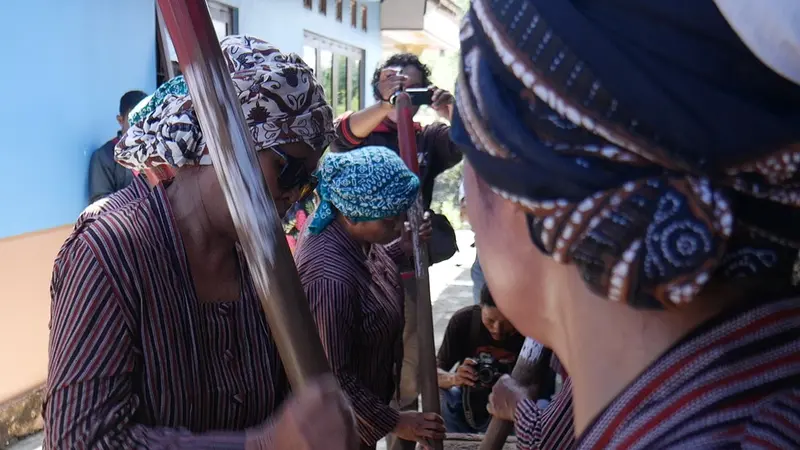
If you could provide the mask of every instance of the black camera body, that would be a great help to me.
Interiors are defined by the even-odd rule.
[[[481,352],[475,359],[474,369],[477,375],[477,381],[473,387],[465,386],[462,389],[462,404],[466,421],[472,428],[481,429],[487,425],[491,417],[486,409],[488,399],[494,385],[501,376],[506,372],[504,371],[505,365],[501,363],[489,353]]]
[[[433,88],[408,88],[391,96],[389,101],[393,106],[396,102],[397,95],[401,92],[405,92],[409,95],[412,106],[431,105],[433,102],[433,95],[434,91]]]
[[[408,88],[404,91],[410,96],[411,102],[413,106],[430,105],[433,103],[433,96],[434,90],[431,88]]]
[[[503,373],[500,369],[499,365],[495,358],[490,353],[480,353],[476,360],[475,370],[477,375],[478,381],[476,388],[485,389],[491,389]]]

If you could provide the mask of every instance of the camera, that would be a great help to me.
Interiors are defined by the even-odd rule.
[[[486,408],[488,402],[488,398],[494,385],[504,372],[501,369],[501,364],[489,353],[481,352],[475,359],[475,363],[474,367],[478,380],[474,387],[465,386],[462,390],[462,405],[466,422],[472,427],[477,429],[481,429],[487,425],[491,418]]]
[[[397,95],[401,92],[404,92],[408,94],[410,98],[412,106],[431,105],[433,102],[433,95],[434,91],[433,88],[406,88],[404,90],[392,95],[389,100],[389,101],[393,106],[396,102]]]
[[[401,92],[406,92],[410,98],[412,106],[432,105],[433,101],[434,87],[427,87],[425,88],[401,88]],[[398,92],[392,95],[389,99],[390,104],[395,105]],[[402,74],[402,67],[390,67],[389,69],[394,70],[398,75]]]
[[[497,362],[489,353],[480,353],[476,361],[475,369],[478,380],[478,387],[485,389],[491,389],[495,383],[500,377],[502,373],[499,369]]]
[[[410,96],[411,102],[413,106],[430,105],[433,103],[433,96],[434,90],[431,88],[408,88],[404,91]]]

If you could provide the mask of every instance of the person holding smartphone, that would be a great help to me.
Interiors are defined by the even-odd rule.
[[[416,114],[421,104],[428,103],[440,116],[448,121],[453,117],[454,97],[450,92],[432,86],[430,79],[430,69],[413,54],[403,53],[390,56],[374,73],[372,81],[373,94],[378,103],[357,112],[347,112],[335,121],[336,138],[331,146],[331,152],[343,152],[366,146],[385,146],[399,153],[397,130],[397,113],[390,100],[393,95],[401,90],[417,90],[412,95],[413,107],[412,114]],[[450,139],[450,125],[438,122],[424,127],[415,123],[422,195],[425,209],[430,207],[436,177],[462,160],[462,153]],[[416,410],[418,394],[417,380],[416,307],[416,284],[413,275],[413,266],[410,260],[400,265],[405,291],[406,325],[404,331],[404,356],[398,404],[401,410]],[[443,215],[431,213],[432,236],[429,242],[430,263],[434,264],[449,259],[457,250],[455,233],[449,221]],[[390,443],[390,449],[414,448],[414,442],[397,441]]]

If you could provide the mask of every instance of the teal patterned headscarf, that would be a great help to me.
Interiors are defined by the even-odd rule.
[[[151,95],[142,100],[129,114],[129,125],[133,126],[152,113],[157,106],[161,105],[166,97],[170,95],[181,96],[188,95],[188,88],[182,75],[179,75],[162,84],[162,85]]]
[[[308,228],[310,234],[320,234],[337,216],[333,207],[350,220],[356,222],[378,220],[399,215],[407,210],[416,198],[420,185],[418,177],[409,170],[398,155],[387,147],[369,146],[343,153],[329,153],[324,159],[316,173],[319,180],[318,190],[321,202]]]

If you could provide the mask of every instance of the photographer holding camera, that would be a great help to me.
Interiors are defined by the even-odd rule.
[[[438,353],[438,385],[442,392],[442,413],[447,431],[457,433],[481,433],[485,431],[491,417],[486,409],[493,386],[502,375],[511,373],[524,342],[524,336],[520,335],[497,308],[487,286],[485,284],[481,290],[480,304],[464,308],[455,313],[448,324],[443,341]],[[455,371],[450,370],[458,363]]]
[[[375,71],[372,81],[373,94],[377,103],[359,111],[345,113],[335,121],[336,138],[329,149],[333,152],[344,152],[366,146],[380,146],[387,147],[399,153],[397,121],[397,112],[391,101],[392,96],[402,89],[408,92],[413,104],[412,114],[416,114],[421,105],[429,105],[443,118],[449,121],[453,116],[454,100],[452,94],[432,86],[430,79],[430,69],[413,54],[404,53],[391,56]],[[423,204],[426,209],[430,208],[436,177],[462,160],[462,153],[450,139],[450,125],[439,122],[423,127],[414,122],[415,129]],[[403,276],[405,295],[406,324],[403,335],[404,355],[399,391],[398,407],[402,410],[417,410],[418,388],[417,383],[418,373],[416,309],[416,283],[414,278],[412,260],[399,266]],[[445,216],[431,212],[432,233],[428,244],[431,265],[447,260],[458,250],[455,233],[451,224]],[[415,443],[390,439],[389,450],[414,449]]]

